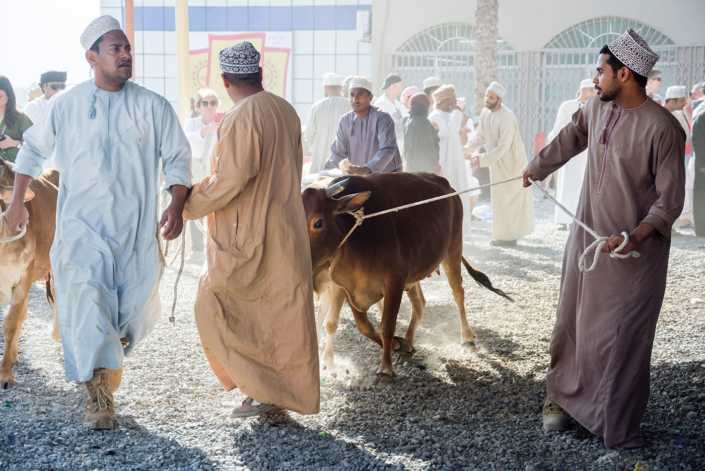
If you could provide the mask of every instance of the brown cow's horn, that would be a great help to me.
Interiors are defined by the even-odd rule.
[[[331,186],[330,186],[326,189],[327,197],[330,198],[344,191],[350,180],[349,178],[346,179],[341,181]]]

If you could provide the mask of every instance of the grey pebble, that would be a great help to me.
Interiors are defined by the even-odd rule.
[[[496,470],[633,469],[638,459],[646,471],[705,470],[705,442],[703,436],[705,359],[702,304],[690,304],[692,298],[700,298],[705,270],[702,243],[689,229],[672,239],[668,285],[652,354],[651,399],[641,428],[647,446],[641,450],[611,450],[579,426],[563,434],[541,430],[541,408],[545,394],[545,373],[559,287],[563,250],[568,232],[554,229],[554,205],[538,199],[535,203],[536,232],[522,239],[516,249],[492,250],[488,245],[492,222],[476,220],[463,245],[470,264],[487,274],[495,286],[516,293],[514,305],[479,287],[465,273],[463,281],[468,319],[476,337],[478,349],[474,352],[461,348],[457,309],[445,276],[434,275],[421,283],[428,303],[414,343],[417,351],[412,359],[394,366],[397,376],[391,385],[374,384],[382,349],[358,333],[349,307],[343,307],[335,345],[336,364],[321,369],[322,388],[321,413],[310,417],[291,413],[237,421],[229,418],[229,412],[245,398],[238,390],[224,392],[203,354],[192,311],[201,266],[187,265],[180,283],[175,328],[168,321],[167,306],[171,306],[176,269],[166,269],[159,292],[165,311],[154,332],[126,358],[122,387],[115,395],[118,427],[110,432],[95,432],[82,429],[85,387],[64,381],[62,350],[23,348],[14,370],[18,387],[0,393],[0,469],[93,469],[204,470],[323,469]],[[52,314],[39,287],[34,286],[29,297],[29,314],[19,344],[48,344]],[[395,335],[403,335],[409,321],[410,303],[404,296]],[[370,322],[379,325],[377,307],[370,309]],[[325,345],[324,332],[319,345],[321,356]]]

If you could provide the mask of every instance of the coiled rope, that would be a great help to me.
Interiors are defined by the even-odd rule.
[[[173,264],[179,255],[181,255],[180,267],[176,279],[174,289],[174,297],[169,321],[175,326],[175,312],[178,293],[178,285],[185,266],[185,250],[186,224],[184,221],[181,236],[181,242],[179,247],[171,262],[167,264],[167,260],[170,244],[171,241],[167,241],[165,248],[162,248],[162,243],[161,236],[157,222],[157,240],[160,258],[165,267],[166,268],[170,268]]]
[[[6,238],[0,238],[0,243],[3,243],[10,242],[18,240],[23,237],[26,234],[27,230],[27,226],[25,226],[20,233],[14,236]],[[4,220],[5,222],[5,212],[1,212],[3,213],[0,213],[0,233],[2,233],[3,225]]]

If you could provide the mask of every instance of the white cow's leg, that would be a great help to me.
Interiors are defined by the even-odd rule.
[[[59,331],[58,313],[56,303],[55,280],[52,272],[50,272],[47,287],[50,291],[53,302],[51,303],[53,309],[54,315],[52,331],[52,339],[58,342],[61,342],[60,329]]]
[[[404,338],[413,346],[417,328],[423,317],[426,302],[422,292],[420,283],[415,283],[407,293],[411,306],[411,315],[408,327],[405,333]]]
[[[12,363],[18,362],[18,345],[21,328],[27,316],[27,312],[28,294],[32,283],[26,279],[22,279],[19,284],[13,291],[12,303],[8,312],[3,322],[2,328],[5,341],[3,357],[0,361],[0,389],[8,389],[14,387],[15,383],[12,368]]]
[[[462,285],[462,276],[460,258],[459,256],[456,262],[452,262],[450,257],[442,262],[442,266],[452,290],[453,294],[459,313],[461,328],[461,344],[465,346],[474,346],[474,335],[468,323],[464,302],[464,289]]]
[[[333,365],[334,361],[334,340],[339,324],[340,313],[345,299],[345,291],[341,288],[335,285],[331,285],[330,290],[330,307],[325,326],[327,335],[327,339],[324,354],[324,363]]]
[[[331,293],[331,284],[324,288],[320,297],[320,301],[316,323],[316,332],[320,339],[321,329],[330,309]]]

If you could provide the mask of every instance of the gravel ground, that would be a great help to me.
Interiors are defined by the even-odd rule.
[[[537,231],[513,249],[487,247],[492,223],[477,221],[465,243],[465,256],[498,286],[515,294],[516,304],[508,303],[465,278],[467,312],[478,342],[477,353],[462,350],[456,308],[446,278],[436,276],[422,283],[428,306],[416,338],[417,355],[408,363],[396,366],[397,377],[394,385],[373,384],[382,351],[358,333],[348,308],[344,308],[336,341],[336,366],[322,370],[321,412],[318,416],[274,415],[242,421],[229,420],[229,411],[244,398],[236,391],[225,393],[209,368],[201,349],[192,313],[200,268],[188,265],[181,282],[176,328],[167,321],[176,269],[167,270],[161,289],[164,313],[156,331],[126,360],[123,385],[116,395],[116,430],[108,432],[89,432],[82,430],[84,386],[63,381],[63,356],[50,339],[51,313],[39,288],[33,290],[20,344],[43,345],[21,349],[15,372],[18,387],[0,393],[0,469],[294,469],[369,469],[373,468],[537,470],[592,469],[633,470],[638,460],[643,470],[705,470],[705,294],[703,290],[705,240],[687,230],[674,237],[667,291],[653,351],[651,397],[642,428],[647,447],[631,451],[606,449],[600,440],[578,426],[568,433],[543,432],[540,411],[545,394],[545,372],[558,292],[562,253],[567,232],[555,230],[551,203],[536,201]],[[398,334],[404,333],[410,310],[406,297],[399,316]],[[380,321],[375,310],[370,319]]]

